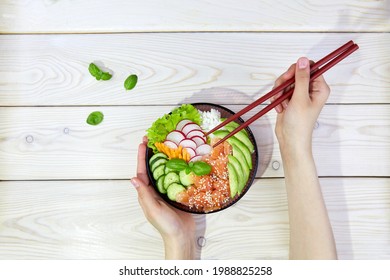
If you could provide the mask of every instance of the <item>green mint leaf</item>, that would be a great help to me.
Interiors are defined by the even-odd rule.
[[[112,75],[108,72],[104,72],[97,66],[93,63],[90,63],[89,68],[88,68],[91,75],[97,79],[95,80],[107,80],[111,79]]]
[[[186,169],[188,166],[185,160],[181,159],[170,159],[166,164],[167,167],[173,170],[180,171]]]
[[[104,80],[110,80],[112,76],[111,74],[107,72],[103,72],[101,76],[101,79]]]
[[[190,174],[191,170],[190,166],[189,168],[188,166],[185,170],[185,172],[187,175]]]
[[[97,67],[94,63],[90,63],[89,66],[88,71],[89,69],[90,74],[94,77],[98,77],[96,76],[101,75],[100,73],[102,72],[99,67]]]
[[[196,161],[193,166],[192,169],[192,170],[196,175],[200,176],[209,174],[211,171],[211,167],[208,163],[201,161]]]
[[[126,90],[130,90],[134,88],[136,86],[138,79],[137,75],[133,74],[131,75],[125,80],[124,85],[124,86]]]
[[[91,113],[90,113],[88,117],[86,122],[90,125],[96,125],[100,124],[103,120],[104,116],[102,112],[96,111]]]

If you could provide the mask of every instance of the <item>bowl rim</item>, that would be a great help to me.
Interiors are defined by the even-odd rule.
[[[182,211],[193,214],[209,214],[216,213],[223,210],[227,209],[235,204],[245,195],[252,185],[254,180],[255,180],[258,167],[258,158],[259,158],[257,145],[256,140],[252,131],[249,126],[244,129],[248,132],[249,137],[251,141],[254,145],[254,150],[252,154],[252,169],[250,173],[251,175],[248,180],[243,190],[240,195],[233,200],[228,203],[224,205],[220,208],[212,211],[207,212],[201,211],[196,211],[189,209],[185,205],[169,199],[166,194],[163,194],[158,191],[155,180],[149,166],[149,158],[153,155],[153,151],[150,147],[146,147],[146,157],[145,157],[147,173],[150,184],[162,199],[171,206]],[[203,102],[199,102],[195,103],[188,103],[194,106],[209,106],[213,108],[221,109],[233,115],[235,113],[231,110],[221,105],[211,103]],[[242,123],[245,121],[240,117],[234,121]]]

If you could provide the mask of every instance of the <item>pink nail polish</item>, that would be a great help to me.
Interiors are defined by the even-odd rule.
[[[299,69],[305,69],[308,65],[308,60],[305,58],[300,58],[298,61],[298,65]]]
[[[133,179],[130,180],[130,181],[132,185],[136,188],[140,187],[139,186],[139,184]]]

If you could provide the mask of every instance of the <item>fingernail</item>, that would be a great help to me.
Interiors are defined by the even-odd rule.
[[[278,112],[276,113],[281,113],[281,110],[279,106],[275,107],[275,110]]]
[[[142,142],[146,144],[147,144],[148,140],[147,136],[143,136]]]
[[[306,58],[300,58],[298,61],[298,65],[299,69],[304,69],[308,66],[309,62],[308,64],[308,59]]]
[[[139,186],[138,182],[135,180],[134,179],[134,178],[130,180],[131,184],[136,188],[140,187]]]
[[[286,109],[288,104],[286,103],[288,102],[282,102],[282,105],[284,109]]]

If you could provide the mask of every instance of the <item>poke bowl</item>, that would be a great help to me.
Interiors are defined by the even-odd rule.
[[[208,103],[195,103],[193,104],[183,104],[155,121],[147,131],[148,145],[146,152],[146,166],[149,179],[158,194],[170,205],[180,210],[196,214],[214,213],[226,209],[234,204],[244,196],[252,184],[257,171],[258,161],[258,152],[256,142],[252,131],[247,127],[218,145],[214,145],[241,124],[243,120],[239,118],[207,136],[205,134],[224,120],[234,114],[234,112],[220,105]]]

